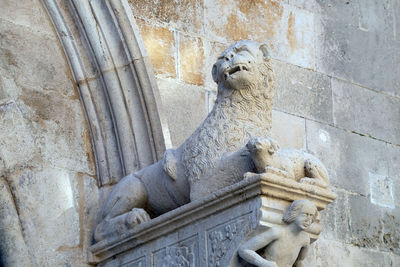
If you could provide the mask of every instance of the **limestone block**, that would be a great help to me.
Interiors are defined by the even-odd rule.
[[[48,92],[44,91],[23,89],[24,94],[20,97],[22,101],[19,105],[24,116],[31,121],[34,129],[35,144],[40,150],[42,158],[54,166],[87,173],[94,173],[94,164],[91,157],[91,143],[80,101],[76,99],[65,98],[52,91]]]
[[[310,12],[286,4],[279,1],[225,1],[207,1],[205,7],[205,32],[207,37],[213,40],[225,43],[242,39],[252,39],[261,42],[266,42],[270,45],[272,57],[282,60],[307,68],[314,69],[314,15]]]
[[[181,83],[175,80],[165,79],[158,79],[158,84],[163,105],[169,107],[166,111],[173,146],[178,146],[194,131],[207,114],[205,97],[205,93],[201,87],[194,86]]]
[[[44,168],[42,169],[27,169],[16,172],[9,176],[10,187],[15,197],[15,202],[19,212],[19,217],[23,230],[26,244],[29,248],[34,250],[35,257],[39,266],[47,265],[56,266],[65,258],[61,252],[71,250],[79,245],[80,231],[78,204],[79,195],[77,187],[76,175],[72,172],[57,168]]]
[[[128,264],[143,266],[173,266],[178,262],[184,263],[188,266],[240,266],[241,261],[235,252],[243,242],[271,227],[282,224],[282,214],[293,200],[306,198],[313,202],[319,210],[324,209],[336,196],[327,190],[308,185],[300,184],[293,181],[276,179],[265,175],[255,175],[236,184],[220,190],[203,198],[185,205],[138,226],[125,235],[101,241],[89,248],[91,262],[100,264],[97,266],[118,266]],[[314,242],[321,231],[321,226],[317,220],[306,231]],[[247,235],[255,229],[252,235]],[[282,191],[282,186],[286,188]]]
[[[3,19],[18,25],[20,25],[31,29],[31,31],[40,34],[45,34],[52,37],[55,40],[51,23],[48,19],[40,1],[38,0],[17,1],[9,0],[2,0],[1,2],[0,19]]]
[[[354,195],[355,196],[349,195],[349,204],[351,217],[350,226],[350,235],[351,243],[357,246],[361,247],[372,248],[381,246],[381,238],[384,225],[382,223],[382,207],[378,206],[372,204],[368,198],[362,196]]]
[[[337,128],[306,120],[307,148],[325,163],[331,178],[331,184],[344,189],[364,195],[370,195],[370,180],[369,173],[373,173],[389,177],[397,176],[400,171],[399,164],[397,164],[399,151],[396,147],[374,139],[345,131]],[[394,163],[388,165],[388,162]]]
[[[10,191],[8,183],[2,178],[0,178],[0,265],[5,266],[32,266],[33,261],[31,255],[30,255],[23,236],[22,229],[11,191]]]
[[[196,0],[178,1],[171,0],[161,1],[153,0],[149,1],[143,0],[129,0],[129,4],[135,17],[136,17],[157,22],[166,23],[175,28],[185,32],[191,32],[199,34],[203,33],[204,13],[203,9],[204,7],[204,0]]]
[[[382,249],[399,255],[400,251],[400,235],[398,229],[398,223],[400,219],[400,211],[399,207],[394,209],[385,209],[383,212],[382,224],[383,224],[382,240],[383,240],[381,247]]]
[[[279,142],[280,147],[285,148],[293,148],[300,149],[305,147],[305,119],[279,111],[273,110],[272,113],[272,122],[271,137]]]
[[[0,106],[0,124],[3,130],[0,133],[0,154],[2,165],[4,164],[4,169],[2,168],[1,172],[4,172],[8,169],[12,169],[18,166],[22,166],[27,164],[32,165],[34,158],[39,156],[39,152],[37,149],[34,138],[33,130],[28,120],[25,119],[17,103],[13,102],[9,102]]]
[[[37,34],[27,27],[17,25],[4,20],[0,19],[0,70],[1,76],[5,76],[6,79],[13,80],[18,87],[18,93],[23,95],[22,88],[42,88],[47,91],[53,91],[65,96],[74,98],[78,98],[69,67],[57,40],[52,37],[45,36]]]
[[[344,82],[336,79],[332,79],[332,85],[334,109],[334,122],[341,127],[351,130],[396,144],[400,144],[400,123],[398,119],[398,114],[400,114],[400,101],[396,98],[374,92],[356,85]]]
[[[321,223],[324,227],[324,231],[321,233],[320,237],[327,240],[332,240],[345,243],[350,243],[350,222],[351,218],[350,213],[348,201],[348,193],[344,192],[340,190],[336,190],[335,192],[337,196],[336,200],[332,204],[327,206],[327,209],[321,211]]]
[[[204,51],[203,46],[202,39],[179,34],[179,68],[180,78],[185,82],[191,84],[200,85],[204,84],[203,72],[202,71],[204,68]]]
[[[319,1],[321,8],[321,17],[316,24],[318,37],[316,37],[316,53],[317,69],[324,73],[378,90],[394,95],[399,95],[400,75],[400,70],[398,67],[400,63],[399,50],[399,45],[396,41],[393,18],[396,11],[392,8],[395,1],[378,1],[370,0],[361,2],[351,1],[344,1],[331,4],[325,1]]]
[[[273,63],[276,80],[276,89],[274,101],[275,108],[283,111],[329,123],[332,123],[332,95],[330,78],[319,73],[294,66],[293,65],[278,61],[274,61]]]
[[[175,44],[174,33],[167,28],[159,26],[153,26],[146,23],[142,20],[138,19],[136,21],[139,27],[141,36],[145,45],[146,49],[148,53],[153,67],[156,74],[159,74],[166,77],[176,77],[176,68],[175,55],[176,51]]]
[[[366,266],[370,267],[379,266],[392,266],[389,260],[385,254],[377,250],[365,249],[354,246],[341,243],[330,240],[325,240],[321,238],[315,243],[314,249],[315,247],[317,257],[316,258],[316,266],[342,267],[361,266]]]

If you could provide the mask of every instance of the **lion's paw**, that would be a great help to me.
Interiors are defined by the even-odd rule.
[[[151,219],[147,212],[143,209],[139,208],[134,208],[127,214],[126,221],[126,226],[127,224],[128,228],[132,228],[137,225],[148,221]]]

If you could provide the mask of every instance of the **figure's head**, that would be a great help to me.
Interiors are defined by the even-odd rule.
[[[213,79],[217,83],[219,87],[237,90],[247,89],[253,86],[257,86],[261,83],[265,83],[266,87],[272,86],[273,78],[273,74],[270,65],[269,53],[268,53],[266,45],[253,41],[243,40],[237,42],[229,47],[218,57],[217,62],[213,65],[212,72]]]
[[[283,216],[282,220],[286,223],[290,223],[294,222],[300,229],[304,230],[308,228],[314,221],[317,216],[318,216],[318,212],[316,207],[311,201],[307,200],[294,200]]]

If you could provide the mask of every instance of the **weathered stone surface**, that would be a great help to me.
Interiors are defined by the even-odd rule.
[[[0,265],[5,266],[31,266],[34,261],[32,257],[29,253],[28,248],[25,243],[21,225],[14,201],[12,193],[6,180],[0,177]]]
[[[203,33],[204,21],[204,0],[189,0],[181,1],[165,0],[161,1],[153,0],[149,1],[143,0],[138,1],[136,0],[129,0],[129,4],[135,17],[142,18],[146,20],[152,20],[158,22],[166,23],[173,27],[186,32]]]
[[[314,14],[318,14],[319,12],[319,6],[318,1],[320,0],[288,0],[288,4],[314,13]]]
[[[360,266],[373,267],[378,265],[383,266],[392,266],[388,257],[384,254],[377,250],[365,249],[354,246],[320,238],[315,244],[314,248],[316,251],[316,266],[342,267],[345,266]]]
[[[373,205],[367,197],[355,195],[349,195],[349,206],[351,219],[349,232],[351,243],[356,246],[370,248],[379,247],[382,240],[382,234],[384,226],[382,222],[382,207]],[[372,217],[375,220],[371,220]]]
[[[338,126],[380,139],[396,144],[400,144],[400,122],[397,115],[400,114],[400,99],[388,96],[345,82],[336,79],[332,79],[332,86],[334,107],[333,109],[334,121]]]
[[[351,191],[356,192],[365,196],[370,194],[370,182],[369,173],[373,173],[389,177],[397,176],[400,171],[399,166],[396,162],[399,156],[399,148],[374,139],[345,131],[337,128],[306,120],[307,145],[307,149],[313,153],[325,163],[333,185]],[[393,164],[388,164],[388,162],[393,162]]]
[[[148,24],[141,19],[136,20],[139,27],[142,38],[149,55],[152,65],[156,74],[159,74],[166,77],[176,77],[176,62],[175,55],[176,51],[175,44],[174,32],[167,28],[163,27],[156,27]]]
[[[94,162],[90,162],[91,158],[91,147],[89,135],[86,125],[85,118],[79,100],[72,100],[61,96],[54,92],[44,92],[40,90],[35,90],[23,89],[24,94],[21,96],[20,109],[23,116],[29,120],[34,132],[35,146],[39,148],[42,159],[54,166],[71,170],[89,173],[94,173]]]
[[[332,95],[330,78],[314,71],[308,70],[278,61],[273,62],[276,80],[276,86],[274,106],[276,109],[324,122],[328,123],[332,123]]]
[[[350,230],[350,213],[348,201],[348,194],[342,191],[335,190],[337,197],[335,201],[331,205],[327,206],[327,209],[321,212],[321,224],[324,225],[324,230],[321,234],[321,238],[328,240],[334,240],[339,242],[348,243],[350,239],[349,240]]]
[[[400,253],[400,234],[398,230],[398,223],[400,219],[400,208],[398,207],[395,209],[385,209],[383,212],[382,222],[383,226],[382,238],[383,242],[381,241],[380,247],[383,247],[383,249],[394,253],[399,257]],[[395,266],[397,265],[392,265]]]
[[[168,108],[166,111],[173,146],[175,147],[180,145],[197,127],[206,116],[207,115],[205,93],[201,88],[193,85],[187,85],[175,80],[167,79],[158,79],[158,84],[163,105]]]
[[[206,17],[205,29],[206,37],[219,42],[225,43],[242,39],[252,39],[262,42],[266,42],[270,45],[272,57],[290,62],[297,65],[308,68],[314,68],[314,18],[312,13],[283,3],[279,1],[207,1],[205,7],[205,19]]]
[[[281,148],[294,148],[298,149],[305,148],[305,119],[279,111],[273,110],[272,113],[272,124],[271,137],[277,140]]]
[[[316,41],[316,51],[317,69],[321,72],[365,86],[386,92],[393,95],[399,95],[400,81],[399,57],[400,47],[394,40],[394,32],[396,32],[393,20],[396,16],[391,15],[395,12],[392,5],[395,1],[377,1],[371,0],[362,2],[352,1],[337,1],[334,3],[323,1],[318,2],[321,7],[321,20],[317,26],[319,35]]]
[[[204,84],[203,72],[202,71],[204,68],[204,52],[202,40],[200,38],[196,38],[183,35],[184,34],[179,34],[179,66],[180,78],[185,82],[191,84],[200,85]]]
[[[0,161],[3,166],[1,166],[0,173],[6,172],[8,170],[13,169],[19,166],[32,165],[35,157],[36,159],[40,158],[38,149],[37,149],[32,128],[28,120],[25,119],[17,103],[13,102],[9,102],[0,106],[0,124],[3,130],[8,129],[5,131],[0,131]]]
[[[369,173],[370,185],[370,200],[373,204],[384,207],[393,209],[395,206],[394,196],[393,179],[390,177],[373,173]]]
[[[72,77],[67,63],[59,46],[58,41],[47,36],[34,34],[31,29],[0,19],[0,72],[2,76],[16,84],[18,91],[12,95],[23,94],[22,88],[41,88],[46,91],[53,91],[65,96],[73,98],[78,98],[77,92],[72,81]]]
[[[53,31],[50,20],[48,18],[45,11],[42,6],[41,2],[37,0],[28,0],[23,2],[19,1],[7,0],[2,0],[1,3],[0,18],[8,21],[14,24],[23,26],[38,34],[44,34],[48,35],[47,38],[49,37],[55,40],[56,36],[53,35]]]
[[[10,187],[14,195],[19,212],[19,216],[25,236],[25,241],[30,249],[34,251],[36,261],[38,265],[57,265],[63,258],[62,253],[57,252],[77,247],[79,244],[80,229],[78,207],[78,196],[76,176],[73,172],[61,169],[50,168],[46,168],[42,170],[36,169],[19,171],[9,176],[10,183]]]

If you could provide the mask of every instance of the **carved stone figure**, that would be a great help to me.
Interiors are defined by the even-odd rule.
[[[115,186],[107,199],[101,212],[101,220],[95,231],[95,240],[99,241],[109,236],[122,233],[134,226],[150,219],[149,213],[152,217],[162,214],[241,180],[245,172],[254,171],[254,165],[249,152],[245,145],[251,138],[269,135],[271,124],[271,112],[274,89],[274,78],[268,53],[265,45],[251,41],[239,41],[228,48],[222,53],[212,68],[213,79],[218,85],[218,94],[214,107],[207,117],[189,138],[178,148],[174,150],[167,150],[164,155],[163,160],[125,177]]]
[[[239,256],[248,263],[261,267],[289,267],[293,266],[298,267],[303,266],[302,261],[305,257],[310,244],[310,238],[308,233],[304,231],[311,225],[318,214],[317,209],[313,203],[308,200],[295,200],[286,211],[282,219],[285,225],[281,226],[275,226],[260,234],[250,239],[241,246],[238,251]],[[255,251],[262,251],[262,256]]]
[[[257,172],[262,173],[266,172],[278,175],[304,183],[312,184],[320,187],[327,188],[329,185],[329,180],[327,171],[322,162],[312,155],[303,151],[294,149],[280,149],[278,144],[274,139],[258,137],[251,140],[246,144],[251,154]]]

